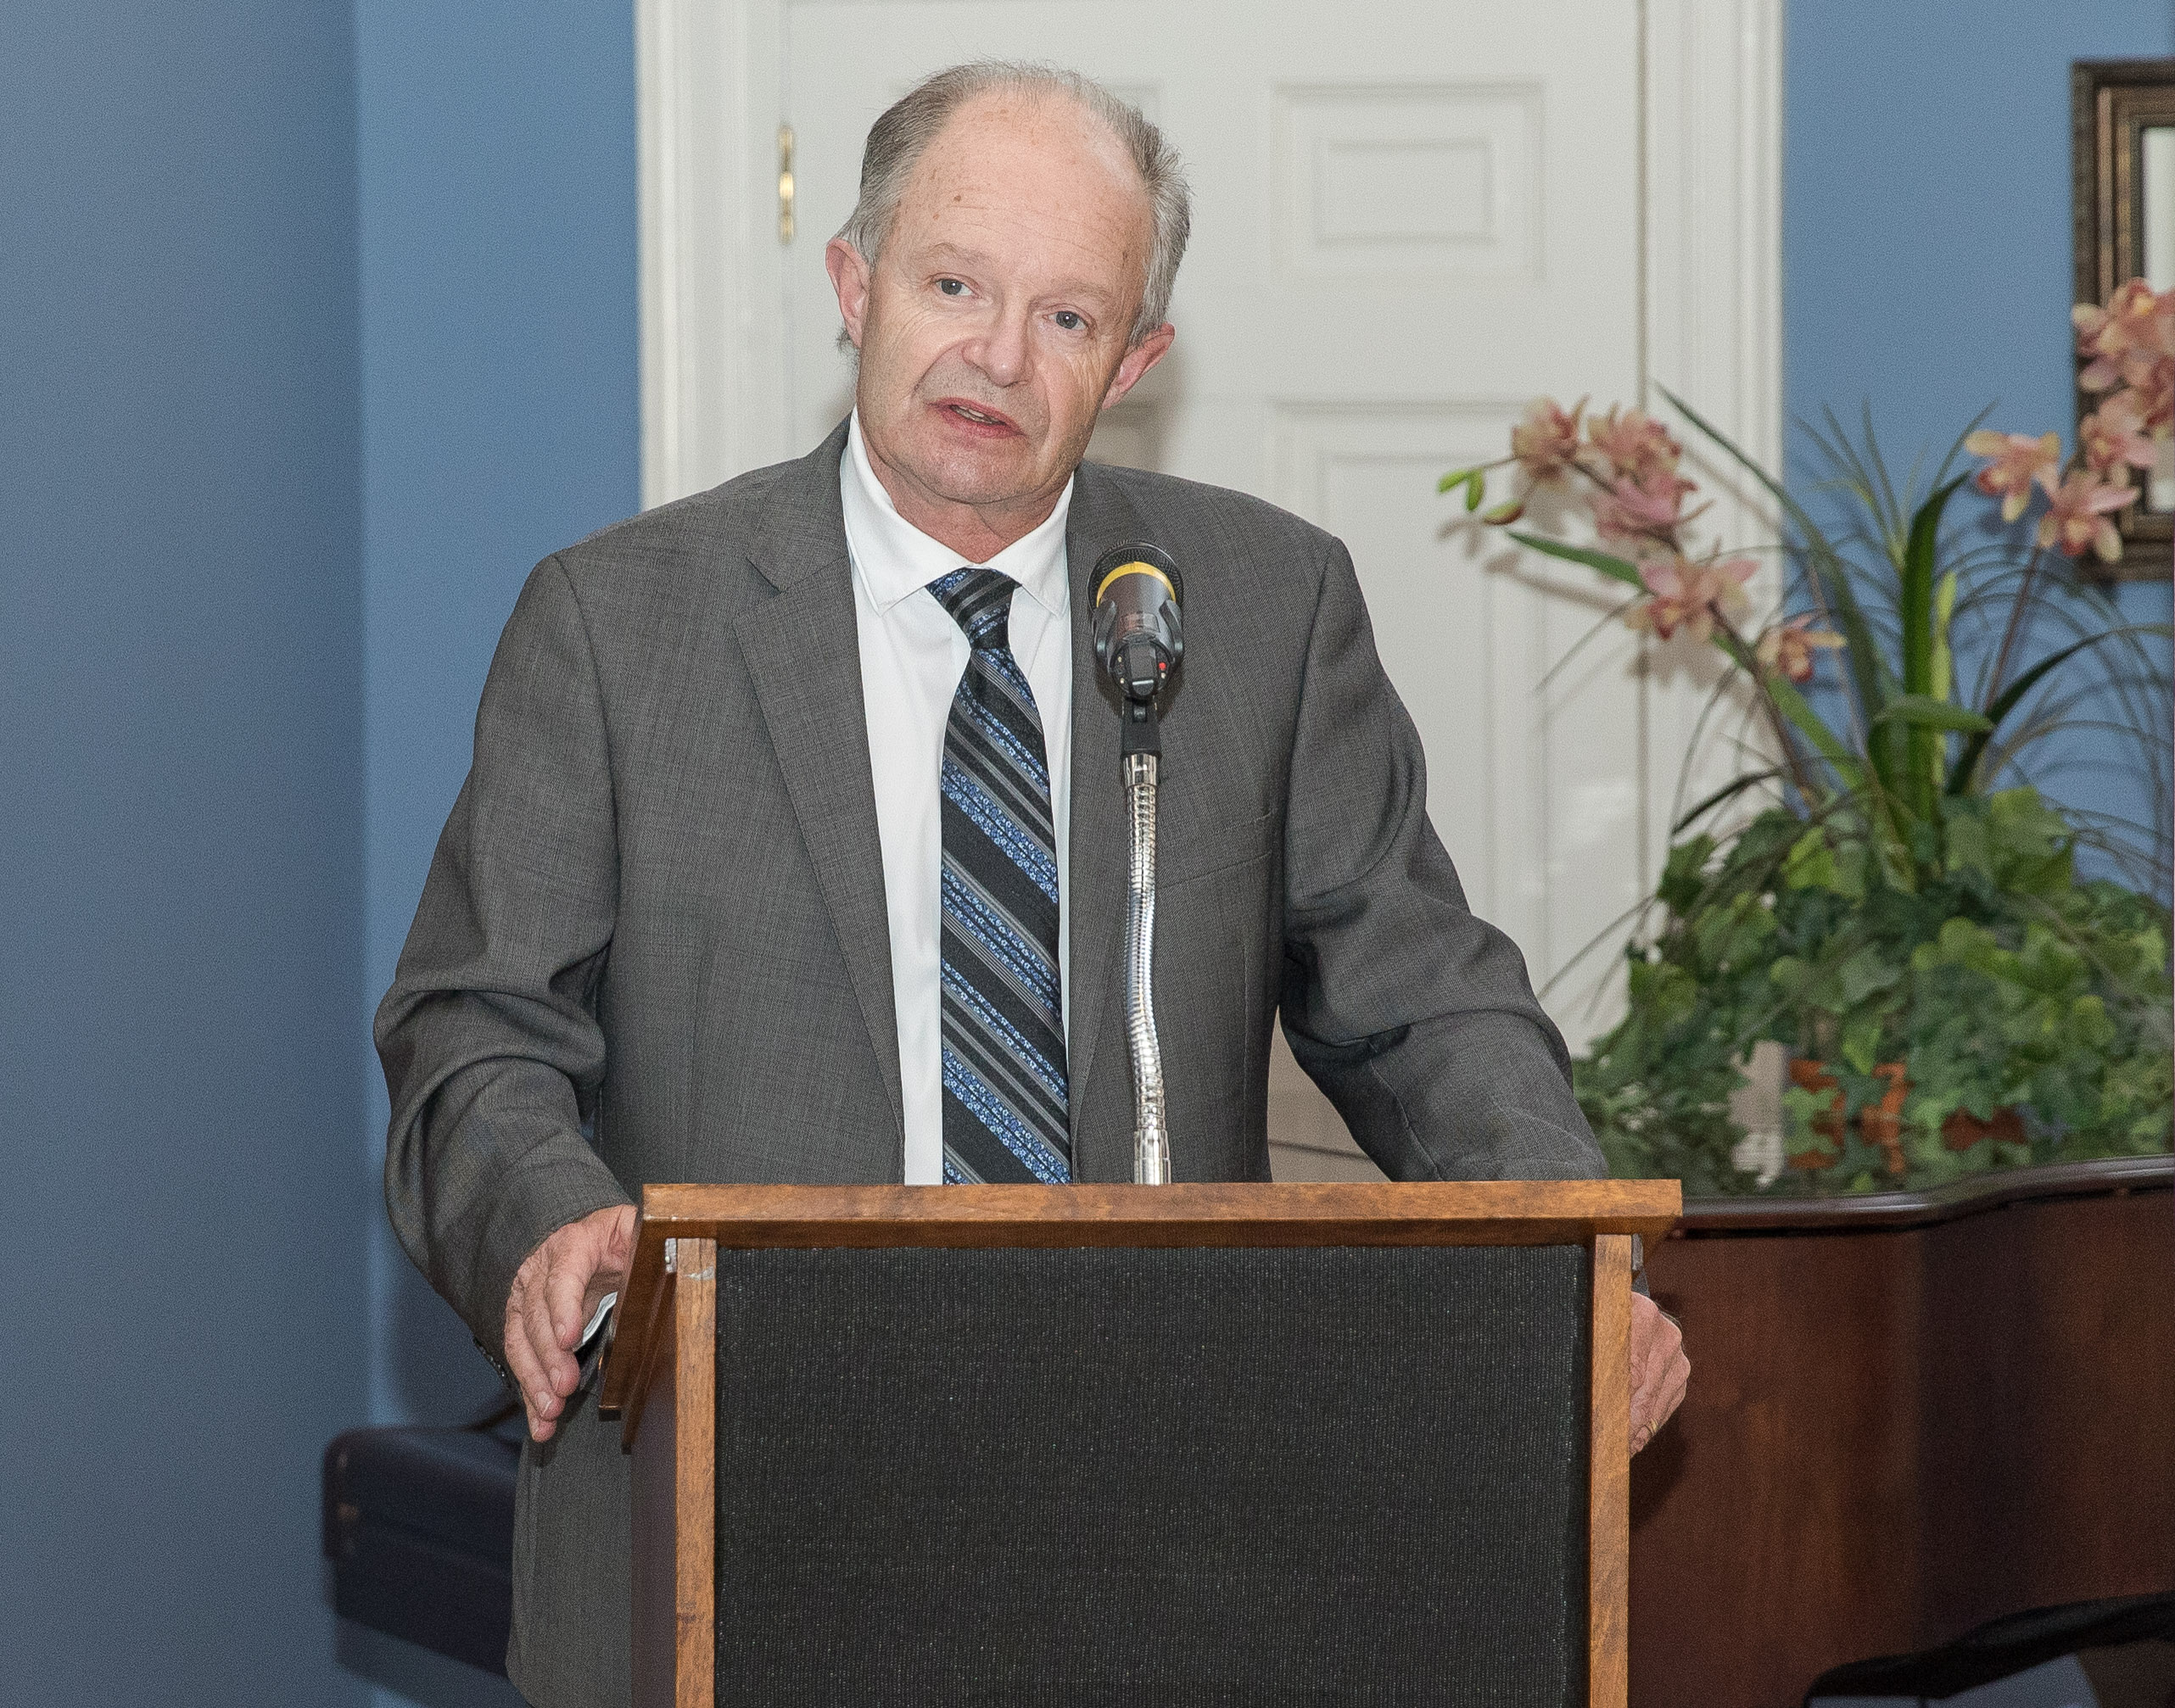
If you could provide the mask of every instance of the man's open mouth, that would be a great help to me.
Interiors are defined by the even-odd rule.
[[[1015,426],[1009,419],[1002,416],[981,410],[957,401],[950,401],[942,405],[964,420],[980,425],[1011,428]]]

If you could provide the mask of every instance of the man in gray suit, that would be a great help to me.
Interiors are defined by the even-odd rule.
[[[1176,1171],[1181,1180],[1266,1179],[1266,1073],[1273,1020],[1370,1153],[1394,1179],[1585,1177],[1602,1169],[1568,1085],[1567,1055],[1508,940],[1473,918],[1427,815],[1420,742],[1381,668],[1345,549],[1300,520],[1238,493],[1081,462],[1094,423],[1171,346],[1165,312],[1188,218],[1178,165],[1152,125],[1092,84],[1046,70],[978,64],[938,74],[871,131],[857,213],[826,257],[859,363],[854,415],[810,455],[610,527],[537,567],[505,631],[481,701],[472,772],[448,822],[376,1034],[391,1095],[387,1202],[405,1249],[520,1387],[532,1429],[519,1473],[511,1677],[539,1705],[623,1703],[628,1696],[629,1482],[614,1425],[596,1418],[579,1353],[624,1271],[642,1183],[1130,1179],[1132,1112],[1120,967],[1126,856],[1115,708],[1091,654],[1087,571],[1112,545],[1153,540],[1184,567],[1187,656],[1166,720],[1157,975]],[[1635,1444],[1675,1409],[1687,1373],[1674,1328],[1642,1298],[1634,1320]]]

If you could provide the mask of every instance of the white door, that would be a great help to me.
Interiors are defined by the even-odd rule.
[[[1143,107],[1188,162],[1195,224],[1171,313],[1179,334],[1171,355],[1099,430],[1091,455],[1244,489],[1290,508],[1342,537],[1352,550],[1386,667],[1417,723],[1429,757],[1430,813],[1479,911],[1512,934],[1575,1049],[1613,1017],[1592,998],[1607,955],[1569,966],[1647,894],[1675,756],[1652,751],[1683,717],[1628,632],[1605,633],[1550,675],[1610,603],[1585,572],[1558,574],[1469,522],[1434,485],[1448,467],[1498,456],[1528,399],[1640,399],[1653,323],[1641,226],[1655,218],[1641,138],[1688,134],[1680,114],[1648,112],[1656,56],[1697,82],[1701,20],[1739,25],[1707,51],[1719,71],[1742,70],[1744,24],[1770,25],[1761,0],[792,0],[774,12],[780,120],[793,131],[797,232],[789,243],[772,236],[777,360],[742,390],[750,446],[780,418],[793,450],[815,443],[848,407],[852,382],[821,252],[851,209],[869,123],[925,72],[971,56],[1057,60],[1096,77]],[[1330,1111],[1280,1049],[1271,1111],[1280,1175],[1334,1177],[1366,1172]],[[770,25],[750,32],[750,91],[756,91]],[[1678,39],[1641,42],[1655,14],[1675,22]]]

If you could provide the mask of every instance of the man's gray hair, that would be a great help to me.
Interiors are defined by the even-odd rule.
[[[1157,127],[1129,103],[1077,72],[1048,64],[984,59],[950,67],[930,75],[881,114],[870,129],[864,149],[857,205],[838,236],[851,244],[872,268],[917,161],[956,110],[977,95],[998,90],[1070,98],[1104,122],[1127,151],[1142,177],[1152,206],[1153,233],[1143,298],[1128,342],[1134,344],[1166,320],[1176,275],[1190,232],[1189,192],[1182,161]]]

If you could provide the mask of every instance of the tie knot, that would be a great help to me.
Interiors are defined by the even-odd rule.
[[[929,583],[929,589],[964,633],[976,650],[1002,650],[1009,645],[1009,612],[1016,583],[1000,571],[964,567]]]

